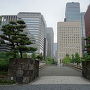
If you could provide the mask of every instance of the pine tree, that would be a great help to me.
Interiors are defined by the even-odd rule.
[[[1,27],[3,28],[1,30],[3,31],[3,35],[0,35],[1,39],[5,41],[6,41],[7,44],[11,47],[11,51],[13,51],[13,57],[16,58],[16,53],[19,52],[20,54],[20,58],[23,58],[22,53],[30,51],[35,51],[38,49],[31,47],[28,46],[32,44],[33,44],[29,39],[27,36],[28,35],[23,34],[23,31],[26,27],[25,22],[21,20],[17,20],[16,22],[12,21],[8,22],[10,23]]]

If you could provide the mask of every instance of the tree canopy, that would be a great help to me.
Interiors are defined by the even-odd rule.
[[[71,58],[69,55],[70,54],[65,54],[67,55],[63,58],[62,62],[65,64],[70,64]]]
[[[23,31],[26,27],[26,26],[25,22],[21,20],[17,20],[16,22],[12,21],[8,22],[10,23],[3,26],[2,27],[1,31],[2,30],[3,31],[3,35],[0,35],[1,38],[4,42],[5,40],[5,43],[9,45],[11,49],[11,51],[13,51],[14,52],[13,57],[16,58],[16,53],[19,52],[20,53],[20,57],[23,58],[22,53],[25,52],[32,51],[36,51],[37,49],[29,46],[32,44],[33,44],[27,36],[27,35],[23,33]]]
[[[78,65],[81,61],[80,56],[78,52],[76,52],[75,55],[75,61],[77,64]]]

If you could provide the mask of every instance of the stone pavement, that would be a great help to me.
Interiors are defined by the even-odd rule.
[[[41,71],[40,72],[40,77],[31,83],[30,84],[18,85],[11,85],[13,86],[9,85],[3,86],[1,84],[0,89],[1,90],[90,90],[90,81],[89,81],[82,77],[81,72],[75,70],[68,67],[60,67],[52,66],[48,66],[48,67]]]
[[[52,66],[48,66],[48,67],[44,69],[44,70],[40,72],[40,77],[36,80],[33,82],[32,81],[32,85],[35,84],[90,84],[90,81],[89,81],[86,79],[82,77],[82,73],[78,71],[68,67],[60,67]]]
[[[82,77],[78,76],[42,76],[40,77],[36,80],[33,82],[32,81],[32,85],[41,84],[89,84],[90,86],[90,81],[89,81],[86,79]]]
[[[82,76],[82,73],[78,71],[68,67],[64,67],[56,66],[49,66],[44,69],[45,70],[40,71],[40,76]]]

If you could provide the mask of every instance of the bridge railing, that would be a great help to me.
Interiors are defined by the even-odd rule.
[[[66,65],[76,69],[80,71],[82,71],[82,64],[78,65],[71,63],[72,64],[68,64]]]
[[[46,63],[40,63],[39,66],[39,70],[42,70],[46,65]]]

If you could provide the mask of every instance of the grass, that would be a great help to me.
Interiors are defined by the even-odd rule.
[[[1,80],[0,83],[0,85],[6,85],[15,84],[17,82],[13,81]]]
[[[13,81],[9,81],[7,77],[8,77],[8,71],[0,71],[0,85],[6,85],[15,84],[17,82]]]

